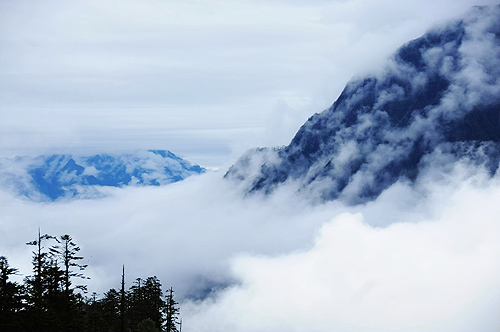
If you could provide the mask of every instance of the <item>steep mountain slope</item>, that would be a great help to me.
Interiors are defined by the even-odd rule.
[[[492,174],[497,170],[500,158],[500,6],[472,8],[462,19],[430,32],[400,48],[380,74],[350,82],[333,105],[321,113],[313,115],[300,129],[287,147],[276,149],[259,149],[247,152],[226,174],[226,178],[241,181],[248,191],[271,192],[286,181],[322,200],[342,198],[352,203],[361,203],[374,198],[393,183],[402,178],[414,181],[423,170],[429,167],[446,167],[456,160],[466,158],[473,162],[485,165]]]
[[[0,159],[0,173],[2,187],[6,187],[19,194],[37,200],[55,200],[62,197],[91,197],[97,192],[91,189],[95,186],[107,186],[118,187],[132,185],[156,186],[179,181],[191,175],[203,173],[204,169],[197,165],[192,165],[169,151],[159,150],[152,150],[132,154],[112,155],[104,154],[81,157],[66,155],[59,155],[39,156],[34,158],[26,157],[17,157],[13,159]]]

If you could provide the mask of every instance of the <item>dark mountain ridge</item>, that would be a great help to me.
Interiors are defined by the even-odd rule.
[[[343,198],[352,203],[361,203],[374,198],[399,179],[404,178],[414,182],[423,169],[441,164],[436,159],[446,159],[448,163],[465,158],[476,163],[484,164],[492,175],[498,169],[500,157],[500,5],[492,7],[475,7],[461,19],[429,33],[401,47],[395,54],[381,74],[349,82],[335,103],[328,109],[311,117],[299,130],[288,146],[275,149],[259,149],[247,152],[226,174],[226,178],[242,181],[249,192],[258,191],[269,193],[284,182],[295,183],[301,191],[307,191],[323,200]]]

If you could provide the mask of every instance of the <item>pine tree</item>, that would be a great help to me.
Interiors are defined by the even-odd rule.
[[[91,332],[104,331],[108,331],[112,330],[109,325],[110,320],[105,320],[104,316],[105,310],[103,305],[103,301],[98,301],[96,292],[93,292],[90,298],[87,299],[85,304],[86,312],[86,316],[85,318],[87,327],[87,331]],[[116,327],[114,330],[116,331]]]
[[[135,329],[139,332],[157,332],[159,331],[155,323],[152,319],[151,319],[148,318],[143,320],[137,324],[137,329]]]
[[[83,328],[85,299],[79,294],[73,293],[76,288],[85,289],[86,286],[71,287],[71,277],[86,278],[79,272],[74,271],[75,266],[82,271],[86,266],[78,263],[83,257],[77,255],[80,249],[72,240],[71,236],[66,235],[56,238],[47,234],[42,236],[39,230],[37,239],[26,244],[36,246],[36,249],[33,253],[33,267],[34,275],[25,279],[28,292],[28,312],[32,317],[33,325],[27,329],[38,331],[62,331],[79,330]],[[48,253],[42,243],[48,240],[54,240],[58,243],[51,247]]]
[[[165,330],[167,332],[179,332],[177,326],[179,323],[178,318],[179,314],[179,310],[178,303],[174,299],[173,291],[172,286],[167,292],[166,298],[165,315],[166,315]]]
[[[41,305],[42,312],[40,324],[40,328],[44,331],[63,331],[67,330],[66,323],[68,315],[67,312],[69,304],[63,292],[62,284],[63,272],[59,267],[56,260],[49,258],[47,262],[43,267],[42,272],[42,307]]]
[[[125,271],[124,266],[123,264],[122,271],[122,279],[121,283],[120,300],[120,322],[121,332],[125,332],[125,319],[126,303],[125,282]]]
[[[145,280],[140,278],[137,278],[129,290],[129,309],[128,316],[131,326],[136,326],[144,320],[146,319],[150,319],[154,322],[157,329],[160,329],[163,324],[163,312],[165,307],[165,303],[162,296],[161,284],[157,277],[149,277]]]
[[[129,304],[128,316],[130,320],[131,326],[136,326],[141,320],[145,318],[145,309],[146,302],[145,304],[144,289],[144,280],[138,277],[130,288],[128,292]]]
[[[0,256],[0,331],[16,331],[21,329],[20,327],[21,323],[19,317],[19,312],[21,309],[21,286],[14,282],[9,281],[9,276],[18,274],[18,269],[10,267],[7,258],[4,256]]]
[[[33,268],[34,274],[32,278],[33,290],[33,294],[35,303],[39,302],[43,291],[42,284],[42,272],[45,266],[48,262],[48,253],[43,251],[44,247],[42,245],[42,241],[47,240],[54,238],[48,234],[40,235],[40,227],[38,230],[38,237],[36,240],[26,243],[28,245],[32,245],[37,247],[36,251],[33,251]]]
[[[64,291],[67,296],[70,296],[71,286],[71,278],[74,277],[85,279],[89,277],[85,277],[82,273],[73,271],[73,268],[78,268],[81,272],[88,266],[77,263],[84,258],[77,255],[81,249],[73,242],[71,236],[66,234],[61,236],[58,238],[53,238],[59,243],[50,248],[51,252],[56,258],[56,260],[61,260],[63,267],[63,283]],[[86,291],[86,287],[82,285],[75,287],[85,291]]]
[[[34,331],[44,331],[45,319],[47,310],[43,296],[45,291],[44,284],[47,284],[44,281],[44,272],[50,269],[51,262],[48,253],[44,251],[43,242],[54,238],[47,234],[41,235],[39,227],[38,232],[38,236],[36,240],[26,243],[28,245],[36,246],[36,248],[33,252],[33,269],[34,275],[26,278],[25,283],[27,287],[28,297],[28,311],[32,317],[31,321],[33,325],[29,328]]]
[[[115,289],[111,289],[105,293],[103,298],[99,302],[102,309],[100,313],[102,318],[107,324],[107,328],[102,330],[117,331],[121,330],[122,321],[121,320],[121,296],[119,292]]]
[[[36,247],[33,251],[33,275],[24,278],[24,286],[8,280],[10,276],[17,274],[17,269],[10,267],[6,258],[0,255],[0,331],[38,331],[42,332],[77,331],[157,331],[179,332],[181,328],[179,321],[179,307],[174,298],[174,292],[171,287],[166,293],[165,302],[160,281],[156,276],[145,279],[137,278],[127,292],[125,288],[125,267],[122,267],[121,290],[110,289],[100,300],[95,293],[88,299],[81,293],[74,290],[86,288],[86,285],[74,286],[71,279],[77,277],[87,279],[81,272],[86,266],[79,263],[84,257],[78,256],[79,249],[68,234],[56,238],[47,234],[41,235],[39,228],[37,239],[26,244]],[[58,243],[50,247],[50,252],[45,249],[45,242],[53,240]]]
[[[164,319],[163,312],[167,303],[163,299],[162,290],[162,286],[159,279],[155,276],[146,278],[144,288],[144,295],[147,306],[145,306],[145,313],[147,317],[143,317],[152,319],[155,323],[157,328],[161,330],[161,327],[164,323]]]

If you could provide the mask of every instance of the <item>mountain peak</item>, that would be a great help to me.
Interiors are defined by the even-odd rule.
[[[390,60],[382,74],[349,82],[335,103],[328,109],[311,117],[299,130],[288,146],[277,149],[263,149],[247,152],[226,174],[226,178],[244,182],[248,191],[262,191],[269,193],[285,182],[294,183],[303,191],[307,191],[323,200],[343,198],[352,203],[361,203],[376,197],[385,189],[401,178],[414,181],[427,166],[440,164],[437,159],[455,160],[464,158],[484,164],[492,174],[497,170],[500,153],[500,6],[472,8],[462,19],[430,32],[400,48]]]
[[[0,159],[0,172],[2,176],[3,187],[7,187],[21,195],[37,200],[56,200],[61,198],[84,197],[92,197],[97,191],[90,188],[107,186],[118,187],[133,185],[138,186],[157,186],[180,181],[191,175],[203,173],[205,169],[197,165],[193,165],[169,151],[165,150],[150,150],[126,154],[100,154],[88,156],[79,156],[55,154],[32,157],[17,157],[13,159]]]

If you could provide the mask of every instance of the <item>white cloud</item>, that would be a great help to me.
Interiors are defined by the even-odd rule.
[[[42,4],[22,1],[0,3],[3,52],[0,56],[1,96],[0,154],[37,153],[41,150],[65,150],[86,149],[113,152],[117,150],[166,148],[205,166],[221,166],[251,147],[287,144],[296,130],[308,116],[329,106],[352,75],[376,68],[401,44],[422,34],[435,23],[459,15],[475,4],[493,4],[494,1],[452,0],[422,1],[369,0],[297,2],[227,1],[127,1],[49,1]],[[283,120],[287,126],[276,131],[276,124]],[[285,103],[287,107],[276,108],[276,103]]]
[[[103,274],[90,281],[90,287],[101,293],[111,287],[115,287],[119,277],[120,265],[125,264],[130,277],[158,275],[163,282],[171,284],[178,289],[178,293],[185,295],[203,286],[194,281],[201,279],[216,282],[228,282],[228,257],[239,251],[270,253],[288,251],[312,237],[312,230],[328,218],[320,218],[316,221],[306,224],[299,223],[289,229],[289,217],[311,211],[305,202],[297,201],[292,211],[284,199],[277,197],[273,204],[257,197],[245,200],[236,189],[232,188],[230,182],[221,180],[222,173],[210,173],[202,176],[197,176],[163,187],[147,188],[106,188],[110,196],[101,199],[51,203],[37,203],[18,199],[0,191],[0,204],[4,207],[0,222],[0,233],[10,235],[1,241],[0,251],[11,260],[11,265],[19,267],[24,274],[30,274],[30,251],[24,244],[36,236],[37,226],[41,227],[42,232],[56,235],[69,233],[82,248],[82,255],[86,256],[90,275]],[[315,215],[319,216],[323,213],[316,210]],[[298,226],[304,232],[296,232]]]
[[[498,278],[500,271],[500,211],[494,207],[500,198],[498,178],[485,186],[477,186],[485,180],[479,176],[454,186],[430,185],[426,205],[433,210],[429,217],[412,220],[407,216],[384,228],[374,228],[364,221],[364,215],[375,212],[369,207],[357,213],[336,214],[332,221],[323,224],[317,235],[312,248],[279,256],[257,256],[245,255],[233,260],[233,274],[240,283],[203,302],[184,303],[184,326],[187,331],[444,331],[496,331],[500,326],[497,314],[500,307],[500,285]],[[379,217],[386,218],[397,209],[387,209]],[[388,202],[381,198],[371,205],[385,206]]]
[[[226,329],[241,331],[333,331],[337,330],[468,331],[472,326],[486,332],[498,329],[497,313],[499,308],[500,285],[497,277],[500,270],[500,211],[496,208],[500,195],[498,175],[492,179],[480,168],[458,163],[448,174],[429,169],[413,184],[398,182],[382,193],[377,200],[355,207],[346,206],[337,201],[314,205],[305,197],[295,193],[296,187],[284,185],[270,196],[245,196],[218,172],[191,177],[179,183],[153,188],[111,188],[107,197],[101,199],[51,203],[38,203],[21,200],[0,191],[0,234],[9,234],[0,240],[0,254],[7,256],[12,266],[17,267],[26,275],[30,273],[31,249],[24,244],[34,239],[39,225],[44,234],[72,234],[88,265],[89,289],[101,294],[111,287],[119,287],[121,267],[125,263],[128,283],[136,277],[157,275],[165,286],[173,286],[181,297],[214,287],[228,286],[203,302],[181,302],[181,311],[186,331],[221,331]]]

